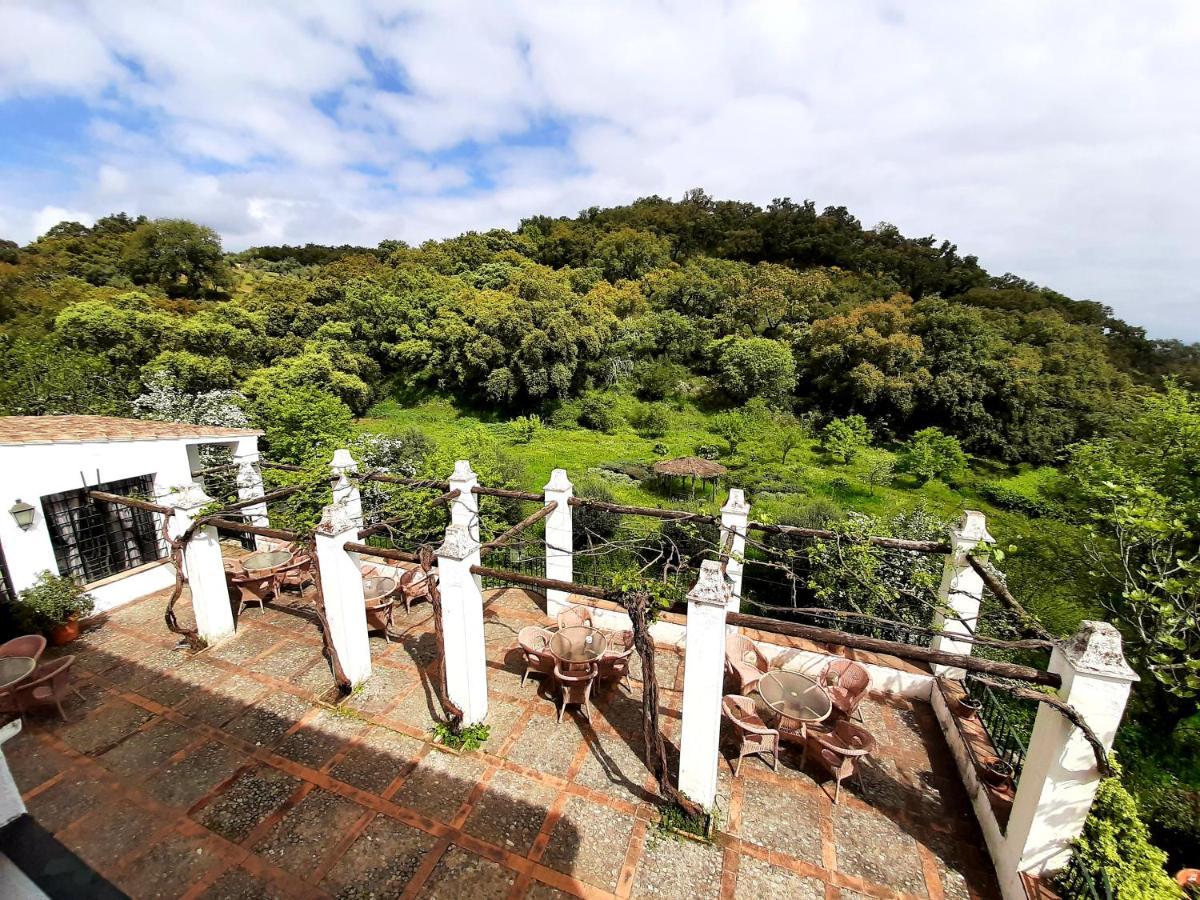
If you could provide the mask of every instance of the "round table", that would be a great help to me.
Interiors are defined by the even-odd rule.
[[[272,572],[287,565],[293,561],[294,556],[290,551],[282,550],[275,551],[259,551],[250,554],[243,559],[242,563],[247,573]]]
[[[552,654],[563,663],[569,665],[577,665],[595,662],[603,655],[607,647],[607,637],[603,631],[587,626],[572,626],[556,631],[550,641],[549,648]]]
[[[777,670],[765,674],[758,683],[758,691],[764,703],[782,718],[806,724],[817,723],[827,718],[832,713],[832,702],[830,696],[815,678],[797,672]]]
[[[11,687],[25,678],[36,668],[36,660],[30,657],[2,657],[0,661],[0,689]]]
[[[394,578],[386,576],[368,576],[363,578],[364,599],[369,602],[383,600],[395,592],[398,584]]]

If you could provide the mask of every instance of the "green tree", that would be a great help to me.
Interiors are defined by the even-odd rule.
[[[736,410],[723,413],[715,417],[712,422],[712,431],[726,441],[731,455],[736,454],[738,445],[747,433],[749,426],[746,416]]]
[[[841,419],[833,419],[822,429],[821,440],[823,449],[832,457],[844,463],[849,463],[863,450],[870,446],[871,432],[864,417],[860,415],[852,415]]]
[[[117,377],[104,357],[65,348],[51,338],[33,340],[20,339],[6,346],[1,342],[5,364],[0,371],[0,410],[9,415],[107,414],[120,415],[127,411],[129,397],[125,383]]]
[[[917,477],[918,483],[923,484],[932,478],[946,479],[960,473],[966,467],[966,457],[957,438],[945,434],[935,426],[917,431],[904,447],[899,456],[899,469]]]
[[[128,238],[122,258],[122,266],[134,283],[158,285],[170,295],[196,298],[224,292],[228,285],[228,274],[219,236],[213,229],[180,219],[160,219],[140,224]]]
[[[590,264],[600,269],[608,280],[614,282],[620,279],[637,279],[652,269],[667,264],[670,256],[670,241],[652,233],[631,228],[621,228],[606,234],[598,240],[591,254]]]
[[[288,388],[272,388],[259,392],[250,407],[253,421],[264,430],[267,453],[275,460],[291,463],[303,463],[320,456],[327,462],[336,446],[350,439],[352,416],[346,405],[336,397],[310,385]]]
[[[716,349],[716,366],[721,387],[733,398],[745,401],[755,396],[779,402],[786,398],[795,385],[796,376],[795,363],[790,349],[779,341],[757,338],[728,338],[719,343]]]

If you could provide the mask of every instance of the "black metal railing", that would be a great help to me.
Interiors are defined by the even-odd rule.
[[[494,549],[482,555],[481,565],[486,568],[500,569],[534,577],[546,577],[546,559],[543,551],[531,552],[531,548],[520,545],[506,545]],[[510,587],[510,583],[498,578],[488,576],[482,579],[482,585],[485,589]],[[545,588],[533,587],[528,589],[545,596]]]
[[[967,694],[981,704],[978,715],[999,757],[1012,767],[1014,783],[1019,780],[1027,753],[1031,731],[1029,723],[1018,716],[1009,704],[1017,701],[999,695],[992,688],[968,677],[965,682]]]
[[[1103,871],[1092,871],[1078,854],[1075,854],[1056,882],[1056,889],[1062,900],[1113,900],[1114,896],[1109,880]]]

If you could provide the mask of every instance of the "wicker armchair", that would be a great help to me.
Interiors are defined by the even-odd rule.
[[[821,673],[821,683],[830,696],[834,710],[846,717],[855,716],[859,706],[869,691],[871,682],[867,669],[859,663],[845,659],[834,659],[827,664]]]
[[[559,613],[557,617],[557,623],[560,629],[584,625],[593,627],[593,622],[591,610],[587,607],[579,606],[572,606],[567,609]]]
[[[726,639],[725,666],[727,672],[733,675],[737,681],[739,695],[747,695],[757,688],[758,683],[769,670],[769,665],[765,657],[752,640],[740,635],[729,635]]]
[[[772,770],[778,769],[780,732],[768,726],[759,714],[752,699],[745,696],[730,694],[722,697],[722,715],[734,725],[739,737],[738,757],[734,769],[735,778],[739,776],[742,759],[747,755],[772,753]]]
[[[609,635],[607,649],[598,662],[599,666],[599,678],[601,682],[618,681],[623,679],[628,685],[630,660],[634,650],[634,640],[632,631],[627,630]]]
[[[294,588],[299,592],[303,592],[304,586],[313,582],[312,567],[312,558],[307,555],[298,555],[286,566],[276,571],[274,577],[274,593],[278,596],[285,587]]]
[[[523,687],[530,674],[553,674],[557,660],[549,650],[549,644],[552,634],[540,626],[532,625],[521,629],[518,635],[518,644],[524,657],[525,669],[521,683]]]
[[[437,582],[438,575],[436,571],[427,572],[419,567],[414,567],[403,572],[399,579],[399,592],[404,603],[406,616],[410,613],[412,601],[429,597],[432,589]]]
[[[556,661],[554,673],[559,686],[560,696],[557,722],[561,723],[567,704],[576,704],[582,708],[585,718],[590,722],[591,718],[590,707],[591,692],[598,673],[598,666],[594,663],[588,665],[586,669],[567,671]]]
[[[858,760],[876,749],[876,740],[865,727],[843,719],[837,723],[830,734],[813,734],[813,741],[817,745],[813,758],[834,777],[836,784],[833,800],[835,804],[839,801],[841,782],[858,771]],[[806,745],[802,766],[808,757],[808,749]],[[861,775],[859,771],[859,790],[863,791]]]
[[[256,576],[244,571],[239,575],[226,571],[226,581],[231,593],[239,604],[238,613],[239,618],[249,603],[258,602],[260,606],[260,612],[265,614],[265,599],[276,595],[274,574],[262,576]]]
[[[47,645],[47,639],[41,635],[26,635],[14,638],[0,645],[0,658],[7,657],[26,657],[39,660]]]
[[[38,666],[28,677],[13,688],[12,692],[19,710],[23,714],[32,707],[53,704],[64,721],[70,721],[63,709],[61,702],[66,696],[68,689],[83,700],[83,698],[70,682],[71,675],[70,670],[74,662],[75,656],[65,656]]]

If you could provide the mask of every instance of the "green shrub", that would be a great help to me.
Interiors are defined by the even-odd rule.
[[[452,749],[469,751],[479,749],[488,739],[490,731],[490,726],[482,723],[478,723],[465,727],[456,727],[450,724],[440,722],[434,725],[434,734],[435,740]]]
[[[1031,497],[1020,491],[998,482],[984,482],[978,489],[984,498],[998,507],[1022,513],[1033,518],[1062,516],[1062,509],[1058,504],[1041,497]]]
[[[695,455],[701,458],[709,460],[716,460],[720,455],[720,448],[713,445],[705,444],[699,444],[694,449]]]
[[[643,361],[634,366],[634,391],[638,398],[647,401],[660,401],[675,397],[680,393],[680,385],[686,383],[690,373],[685,367],[677,363],[656,359]]]
[[[932,478],[950,479],[966,467],[966,457],[957,438],[944,434],[939,428],[931,427],[916,432],[900,453],[899,469],[915,476],[921,485]]]
[[[580,406],[578,417],[578,424],[588,429],[611,434],[617,427],[618,419],[611,402],[599,397],[590,397],[583,400]]]
[[[799,505],[795,510],[786,517],[788,524],[806,528],[826,529],[845,518],[845,512],[838,504],[829,498],[821,497],[815,497]]]
[[[841,419],[834,419],[825,426],[821,434],[822,447],[832,457],[844,463],[848,463],[870,444],[871,434],[864,416],[852,415]]]
[[[664,404],[659,402],[640,404],[629,420],[633,428],[641,435],[648,438],[660,438],[670,430],[671,418],[670,409]]]
[[[37,577],[35,584],[21,591],[18,603],[14,604],[13,615],[19,626],[30,632],[46,632],[63,624],[72,618],[80,618],[89,615],[94,610],[94,598],[68,577],[56,575],[45,569]]]
[[[529,444],[542,428],[542,421],[537,415],[521,416],[509,422],[509,428],[517,442],[523,444]]]

